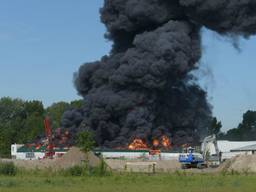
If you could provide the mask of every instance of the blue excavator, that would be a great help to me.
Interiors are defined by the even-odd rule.
[[[181,164],[182,169],[194,168],[198,168],[200,169],[210,167],[214,167],[219,166],[219,165],[221,161],[220,153],[218,148],[216,136],[215,135],[211,135],[207,137],[204,138],[201,148],[202,153],[199,153],[195,152],[195,148],[190,147],[186,148],[184,148],[183,153],[182,152],[179,156],[179,161]],[[213,155],[211,152],[211,148],[215,149],[214,150]]]
[[[183,169],[196,168],[200,169],[208,167],[207,166],[207,164],[206,164],[202,154],[198,153],[195,152],[195,148],[189,147],[184,149],[183,154],[182,152],[179,156],[179,161],[181,164],[181,168]]]

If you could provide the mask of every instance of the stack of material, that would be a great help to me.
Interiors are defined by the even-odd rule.
[[[219,167],[220,171],[229,171],[246,172],[256,172],[256,155],[239,155],[241,156],[237,156],[225,162]]]
[[[125,171],[130,172],[138,172],[151,173],[155,173],[156,171],[156,167],[157,163],[155,162],[128,162],[126,163],[125,164]]]
[[[172,160],[164,161],[166,160],[156,161],[148,161],[130,160],[110,159],[106,159],[105,161],[108,166],[109,167],[114,171],[123,171],[142,172],[152,172],[154,167],[156,172],[175,172],[175,171],[180,169],[180,163],[176,160]],[[149,165],[152,165],[155,164],[155,167]]]

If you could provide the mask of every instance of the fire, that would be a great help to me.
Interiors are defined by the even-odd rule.
[[[155,139],[153,139],[153,145],[154,147],[158,147],[160,143],[159,144],[159,140]]]
[[[169,138],[168,137],[164,135],[163,137],[162,135],[161,142],[163,146],[164,147],[168,149],[171,147],[171,143]]]
[[[140,139],[137,138],[136,140],[135,138],[131,144],[129,144],[128,149],[133,150],[139,150],[148,149],[148,147],[146,143],[142,141],[144,140]]]
[[[159,140],[157,139],[153,139],[152,141],[152,145],[151,145],[153,150],[168,149],[172,148],[171,147],[171,143],[169,137],[168,137],[165,135],[163,135]],[[128,147],[129,150],[150,150],[151,148],[150,146],[149,148],[145,141],[144,141],[141,139],[137,138],[133,140],[132,143],[129,144]]]

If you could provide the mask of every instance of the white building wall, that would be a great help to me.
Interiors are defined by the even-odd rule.
[[[158,155],[150,155],[149,152],[121,152],[117,151],[109,152],[103,152],[105,151],[101,152],[103,158],[108,159],[123,159],[121,158],[128,159],[144,159],[142,158],[153,160],[178,160],[179,156],[179,153],[161,153]]]
[[[28,152],[30,153],[29,156],[27,152],[20,152],[16,154],[16,159],[21,160],[34,160],[43,159],[45,155],[45,153],[41,152]],[[31,153],[33,153],[33,156],[31,156]]]
[[[240,155],[250,155],[253,153],[249,152],[244,152],[240,151],[242,152],[226,152],[222,153],[222,161],[233,158],[234,157]]]
[[[247,146],[256,144],[256,141],[233,141],[219,140],[221,141],[217,141],[217,144],[220,152],[225,153],[229,153],[231,150]],[[209,150],[210,154],[216,154],[215,148],[213,143],[212,143],[210,144],[209,145]]]
[[[56,157],[57,158],[62,156],[68,152],[64,151],[62,152],[55,152],[54,159]]]
[[[256,141],[218,141],[217,143],[219,148],[221,152],[229,152],[234,149],[243,147],[252,145],[256,144]]]
[[[44,152],[18,152],[18,149],[24,146],[23,144],[12,144],[11,147],[11,155],[13,159],[24,160],[33,160],[40,159],[44,158],[45,154]]]
[[[35,158],[33,159],[43,159],[45,155],[45,153],[41,152],[36,152],[35,154]]]
[[[233,141],[219,140],[221,141],[217,141],[217,143],[219,150],[222,154],[222,160],[224,160],[229,159],[238,155],[249,154],[251,154],[251,152],[232,152],[230,151],[239,148],[256,144],[256,141]],[[207,149],[209,149],[210,154],[216,154],[216,151],[213,143],[209,143],[207,147]]]
[[[130,159],[145,158],[149,158],[149,152],[103,152],[105,151],[101,152],[101,153],[103,157],[104,158],[109,159],[113,159],[117,158],[115,159],[121,158]]]
[[[17,152],[19,148],[25,146],[22,144],[14,144],[12,145],[11,146],[11,153],[12,159],[25,160],[34,160],[43,159],[45,156],[45,152]],[[55,156],[56,158],[63,155],[67,153],[67,151],[57,151],[59,152],[55,152],[54,158]]]
[[[24,153],[16,153],[16,159],[18,160],[22,160],[26,159],[26,154]]]
[[[161,160],[178,160],[179,158],[180,153],[161,153],[160,156],[161,156]]]
[[[21,146],[22,148],[23,144],[12,144],[11,147],[11,155],[13,159],[15,159],[17,155],[17,151]]]

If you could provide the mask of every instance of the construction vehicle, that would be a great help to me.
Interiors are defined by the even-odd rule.
[[[184,152],[179,155],[179,161],[181,164],[181,168],[183,169],[194,168],[203,169],[201,168],[206,168],[207,166],[205,162],[202,154],[198,153],[195,152],[195,148],[189,147],[188,148],[184,148]]]
[[[216,167],[220,165],[221,158],[220,157],[220,152],[217,143],[216,135],[211,135],[207,137],[205,137],[201,146],[201,153],[196,153],[194,148],[190,147],[184,149],[183,154],[182,152],[179,156],[179,161],[181,164],[183,169],[192,168],[201,168],[212,167]]]
[[[221,159],[221,154],[218,147],[217,142],[216,135],[214,134],[207,137],[205,137],[201,146],[201,150],[205,161],[207,162],[208,166],[212,167],[216,167],[220,165]]]
[[[50,121],[48,117],[47,116],[44,120],[45,135],[47,139],[47,143],[45,155],[45,158],[53,159],[54,154],[55,155],[53,142],[52,137],[52,130],[50,125]]]

